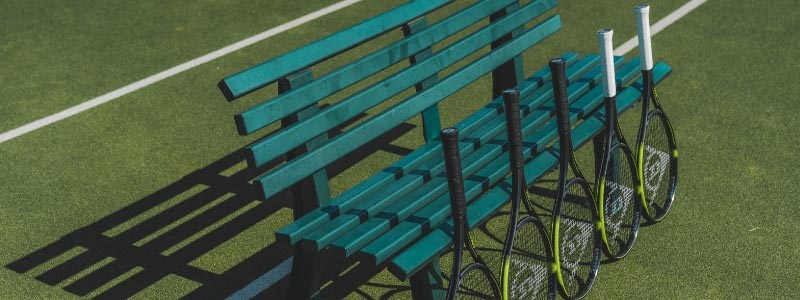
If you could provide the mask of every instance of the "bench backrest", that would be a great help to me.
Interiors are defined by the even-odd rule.
[[[248,135],[280,121],[282,128],[246,147],[249,165],[258,168],[285,156],[286,163],[274,168],[256,180],[255,184],[264,198],[268,198],[291,186],[295,197],[311,203],[305,208],[295,206],[295,215],[324,203],[330,198],[325,167],[418,114],[422,114],[425,140],[436,139],[440,125],[437,103],[492,71],[494,97],[504,89],[516,86],[524,80],[521,53],[561,28],[561,19],[556,14],[527,29],[525,25],[555,6],[557,0],[538,0],[522,5],[516,0],[480,0],[434,24],[428,24],[424,15],[442,7],[453,0],[428,0],[409,2],[354,26],[225,78],[218,85],[228,100],[234,100],[278,81],[279,95],[234,116],[239,134]],[[310,67],[397,28],[403,28],[404,37],[382,48],[314,79]],[[322,109],[318,102],[399,63],[408,58],[412,64]],[[372,117],[334,137],[327,137],[329,131],[374,108],[411,87],[415,87],[417,93],[377,113]],[[477,30],[434,53],[431,47],[486,19],[490,21]],[[492,51],[471,61],[441,80],[438,75],[443,69],[463,61],[487,45]]]

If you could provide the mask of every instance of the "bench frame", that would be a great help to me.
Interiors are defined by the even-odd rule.
[[[405,38],[430,28],[426,14],[454,1],[452,0],[430,0],[410,2],[303,47],[230,76],[220,82],[219,86],[226,98],[231,101],[277,81],[279,97],[292,93],[315,81],[311,67],[388,31],[401,28]],[[294,254],[289,289],[292,298],[319,298],[323,277],[323,269],[330,251],[310,243],[292,241]],[[328,164],[308,175],[304,174],[282,182],[278,186],[286,186],[292,200],[294,219],[298,220],[332,201],[326,168]],[[492,99],[500,98],[503,90],[522,86],[526,80],[521,52],[508,52],[512,58],[502,63],[496,60],[491,64]],[[437,253],[419,270],[415,270],[409,278],[414,299],[442,299],[444,295]],[[313,117],[322,110],[317,100],[301,109],[297,104],[290,110],[281,108],[271,116],[280,116],[280,130],[289,129]],[[441,125],[438,102],[448,96],[437,96],[435,103],[421,111],[423,137],[426,143],[436,143]],[[296,147],[283,154],[286,163],[301,158],[326,144],[329,139],[328,133],[322,133],[311,139],[296,140],[299,144],[290,144],[284,147]],[[502,2],[478,1],[472,6],[492,7],[488,27],[522,8],[519,0],[503,0]],[[255,121],[256,125],[250,124],[243,112],[235,117],[238,133],[245,135],[264,127],[269,121]],[[490,43],[492,53],[525,32],[524,27],[520,26]],[[405,54],[413,67],[436,55],[430,47]],[[267,183],[271,179],[281,179],[266,175],[256,180],[256,189],[267,199],[279,194],[277,190],[267,190]],[[417,93],[423,93],[441,81],[437,72],[413,85]],[[253,148],[249,148],[251,154],[248,161],[252,167],[259,167],[265,164],[265,160],[273,161],[274,153],[256,159]],[[547,10],[555,6],[556,0],[536,0],[525,5],[536,5]],[[549,26],[556,24],[560,29],[560,19],[551,17]],[[330,213],[331,220],[343,212]],[[313,51],[314,47],[324,49],[321,54]],[[538,8],[526,7],[530,13]],[[256,143],[247,147],[259,147]],[[328,95],[313,99],[324,99]],[[514,28],[506,25],[506,30]],[[533,34],[527,38],[533,40]],[[418,109],[425,108],[419,104]]]
[[[319,297],[319,290],[322,285],[322,275],[327,255],[326,251],[320,252],[304,243],[297,243],[295,248],[288,294],[295,296],[305,295],[310,299]],[[295,220],[331,200],[327,174],[324,169],[290,187],[293,203],[293,212]],[[496,98],[506,89],[518,86],[524,78],[523,58],[519,55],[492,71],[492,98]],[[443,298],[442,280],[437,263],[433,263],[431,269],[410,278],[413,299],[438,299]],[[424,140],[429,143],[438,137],[441,126],[439,107],[437,103],[421,113]],[[286,93],[313,80],[311,69],[304,69],[279,80],[279,94]],[[402,25],[401,29],[406,38],[430,26],[427,18],[423,16]],[[299,112],[281,120],[281,128],[285,128],[319,111],[320,107],[316,104],[306,108]],[[327,141],[327,133],[301,147],[295,149],[285,156],[288,161]],[[429,47],[409,57],[409,62],[414,65],[434,55],[433,50]],[[415,84],[415,89],[418,93],[439,82],[439,75],[434,75]],[[520,7],[518,2],[490,16],[490,23],[493,23]],[[513,38],[522,30],[520,28],[491,43],[490,49],[494,50]]]

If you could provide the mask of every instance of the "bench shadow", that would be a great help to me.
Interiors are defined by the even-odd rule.
[[[180,277],[184,282],[189,281],[195,288],[182,297],[188,299],[204,299],[235,298],[244,295],[270,299],[284,299],[288,280],[285,276],[291,268],[291,246],[280,243],[269,244],[220,273],[195,266],[194,261],[223,245],[230,247],[237,236],[250,230],[282,209],[291,207],[291,192],[285,191],[265,201],[260,200],[251,182],[260,175],[280,164],[281,158],[258,169],[246,167],[246,153],[243,147],[138,200],[86,226],[74,230],[49,244],[5,265],[7,269],[76,295],[98,299],[124,299],[146,290],[166,278]],[[335,177],[355,163],[379,151],[388,152],[403,156],[413,150],[393,145],[393,141],[414,129],[415,125],[404,123],[327,167],[329,178]],[[359,293],[359,289],[381,270],[360,265],[347,269],[356,261],[341,261],[336,268],[328,268],[336,278],[323,292],[336,296]],[[367,116],[363,114],[329,132],[331,136],[339,135],[343,128]],[[257,288],[249,294],[241,292],[249,288]],[[275,232],[263,232],[258,235],[269,236]],[[269,227],[277,231],[280,226]],[[342,274],[337,273],[345,269],[349,270]],[[397,286],[400,291],[407,287]]]

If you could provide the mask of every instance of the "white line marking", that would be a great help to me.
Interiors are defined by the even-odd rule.
[[[290,257],[271,270],[256,279],[240,290],[226,298],[226,300],[240,300],[251,299],[270,287],[290,273],[292,266],[292,258]]]
[[[299,18],[255,35],[168,69],[115,90],[66,109],[62,111],[0,134],[0,144],[83,112],[168,78],[246,47],[294,28],[321,17],[362,1],[363,0],[344,0],[303,16]]]
[[[673,12],[663,18],[653,25],[651,27],[651,36],[656,34],[683,17],[696,8],[706,2],[706,0],[691,0]],[[622,56],[626,54],[638,46],[638,37],[635,36],[614,50],[614,55]]]

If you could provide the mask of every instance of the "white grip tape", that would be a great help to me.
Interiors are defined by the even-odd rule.
[[[597,36],[599,44],[602,76],[602,84],[604,97],[614,97],[616,94],[615,71],[614,67],[613,46],[613,29],[602,29],[597,32]]]
[[[639,44],[641,65],[642,70],[651,70],[653,66],[651,36],[649,16],[649,12],[650,8],[649,5],[644,4],[636,6],[635,11],[637,22]]]

